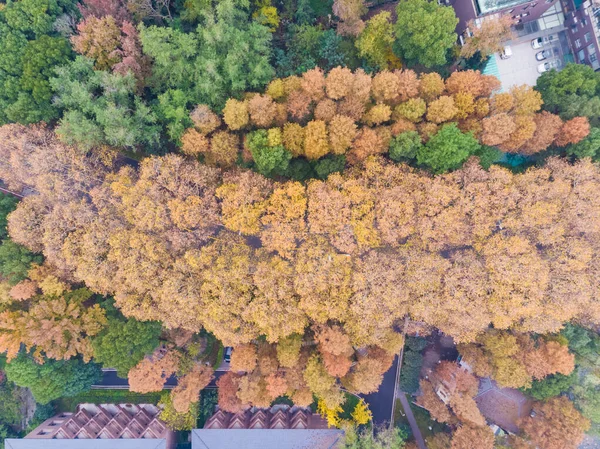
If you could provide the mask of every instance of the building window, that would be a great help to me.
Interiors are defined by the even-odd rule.
[[[573,14],[573,23],[577,24],[576,23],[578,22],[578,18],[577,16]]]
[[[571,28],[571,30],[572,34],[578,33],[577,32],[578,30],[576,25],[572,25]]]
[[[576,48],[580,48],[581,46],[581,41],[580,39],[576,39],[575,42],[575,46]]]
[[[594,63],[592,62],[594,62],[598,59],[597,58],[596,54],[592,54],[589,56],[590,62]]]
[[[529,4],[527,5],[525,5],[522,9],[522,11],[524,11],[531,7],[531,5]]]
[[[516,10],[514,8],[508,11],[509,14],[514,12]]]
[[[586,18],[582,18],[581,21],[582,28],[586,26],[587,26],[588,23]]]
[[[584,39],[586,43],[590,42],[592,38],[591,34],[592,33],[588,32],[584,35]]]
[[[533,7],[537,6],[537,2],[535,2],[531,4],[531,7]]]
[[[548,4],[552,3],[555,1],[553,0],[545,0],[545,3]]]
[[[585,52],[583,49],[578,52],[578,58],[580,62],[584,62],[585,58]]]
[[[596,48],[594,44],[590,44],[587,48],[587,51],[588,55],[591,55],[596,53]]]

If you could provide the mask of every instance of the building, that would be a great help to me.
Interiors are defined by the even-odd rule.
[[[174,445],[175,440],[174,435],[158,417],[160,410],[155,405],[147,404],[104,404],[100,405],[90,404],[79,404],[75,413],[62,413],[52,418],[47,420],[22,439],[16,440],[6,440],[6,449],[51,449],[55,448],[74,449],[171,449]]]
[[[466,31],[468,22],[473,20],[477,23],[487,18],[492,19],[505,15],[510,15],[515,26],[519,26],[528,22],[534,21],[538,19],[551,7],[559,0],[441,0],[453,7],[459,20],[457,27],[457,32],[460,36]]]
[[[192,430],[192,449],[334,449],[340,446],[343,441],[344,433],[340,429],[327,429],[327,423],[323,418],[304,409],[282,405],[277,405],[269,409],[256,409],[244,410],[235,414],[219,410],[207,420],[203,429]]]
[[[561,0],[563,11],[565,15],[565,21],[564,25],[567,31],[567,36],[576,62],[591,66],[595,70],[600,69],[600,62],[597,60],[600,52],[600,0]]]

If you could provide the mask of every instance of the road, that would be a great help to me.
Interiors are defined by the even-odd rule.
[[[103,377],[99,384],[92,386],[92,389],[129,389],[129,385],[128,380],[117,376],[117,372],[114,370],[102,370]],[[177,380],[175,376],[171,376],[165,384],[164,389],[173,389],[177,384]],[[226,372],[222,371],[217,371],[213,379],[206,388],[216,388],[216,381]]]
[[[375,425],[382,424],[390,422],[394,405],[394,400],[397,366],[399,357],[395,356],[392,366],[384,375],[383,381],[377,392],[363,396],[373,414],[373,421]]]

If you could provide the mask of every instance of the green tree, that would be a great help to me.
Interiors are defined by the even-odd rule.
[[[331,173],[340,172],[344,170],[346,162],[346,157],[343,155],[329,155],[321,159],[313,162],[314,166],[314,170],[316,174],[319,179],[326,179]]]
[[[256,165],[257,171],[265,176],[271,176],[275,174],[281,174],[287,170],[292,155],[281,145],[273,146],[269,146],[269,144],[266,130],[258,130],[247,135],[247,144]]]
[[[577,116],[587,116],[594,127],[600,125],[600,74],[587,65],[570,63],[566,65],[561,71],[552,70],[544,73],[537,79],[536,88],[542,95],[544,109],[558,115],[565,120],[571,119]]]
[[[396,10],[398,18],[395,25],[396,39],[394,46],[396,54],[409,64],[420,64],[426,67],[445,64],[447,51],[456,43],[455,27],[459,23],[452,7],[441,6],[436,2],[425,0],[405,0],[398,3]]]
[[[443,126],[436,134],[434,134],[426,144],[417,151],[417,162],[429,168],[435,173],[440,173],[459,168],[466,159],[480,150],[480,145],[471,133],[466,134],[461,132],[455,123],[451,123]]]
[[[575,144],[569,145],[566,149],[567,154],[582,158],[589,157],[596,161],[600,158],[600,128],[596,127],[590,130],[590,134],[583,140]]]
[[[396,427],[385,427],[378,427],[374,430],[368,429],[363,429],[359,431],[353,427],[345,428],[345,438],[343,448],[348,449],[403,449],[408,436],[405,431]]]
[[[411,160],[416,158],[418,152],[422,147],[421,136],[415,131],[408,131],[400,134],[393,138],[390,142],[389,155],[392,160],[398,161]]]
[[[366,26],[357,38],[355,43],[359,56],[365,58],[369,64],[376,66],[383,69],[387,68],[389,58],[392,52],[392,45],[394,42],[394,37],[393,26],[391,20],[391,14],[388,12],[383,12],[376,15],[367,21]]]
[[[52,75],[55,67],[65,63],[71,58],[72,52],[68,41],[53,31],[53,23],[58,16],[74,5],[70,2],[58,2],[54,0],[22,0],[5,3],[0,11],[0,124],[11,122],[31,123],[41,121],[49,121],[57,116],[57,111],[51,104],[52,94],[48,80]]]
[[[141,322],[134,319],[124,320],[109,320],[107,328],[92,340],[94,351],[94,359],[106,368],[115,368],[120,377],[126,377],[130,369],[136,365],[148,354],[152,353],[159,344],[159,337],[161,333],[161,324],[157,322]]]
[[[402,391],[412,394],[416,392],[419,388],[419,384],[420,372],[423,361],[423,358],[419,351],[405,350],[403,357],[403,364],[400,379],[400,387]]]
[[[0,274],[8,280],[13,285],[27,278],[27,274],[30,268],[32,263],[36,263],[40,264],[43,260],[42,255],[36,255],[27,250],[25,247],[14,242],[10,239],[4,239],[0,245]]]
[[[44,360],[43,364],[38,363],[29,354],[21,353],[7,365],[5,369],[8,379],[19,386],[29,388],[37,402],[44,404],[60,397],[72,396],[90,389],[92,385],[101,379],[101,371],[99,365],[92,363],[85,364],[79,359],[63,360],[59,361],[51,359]]]
[[[141,145],[153,146],[158,143],[159,129],[155,115],[140,97],[136,95],[136,80],[132,73],[125,75],[93,70],[94,61],[79,55],[72,63],[56,69],[57,77],[49,80],[55,92],[55,104],[66,110],[56,132],[65,143],[77,145],[85,151],[95,146],[104,145],[126,148],[134,148]]]
[[[144,52],[154,59],[153,73],[150,83],[157,95],[169,89],[178,89],[184,92],[191,104],[208,104],[213,107],[221,109],[228,97],[239,95],[244,91],[259,89],[272,79],[274,71],[269,62],[271,54],[271,35],[269,28],[249,19],[249,2],[242,0],[221,0],[215,8],[204,11],[204,23],[193,33],[153,26],[140,28],[140,37]]]
[[[18,202],[18,198],[0,192],[0,240],[1,240],[7,237],[7,228],[6,230],[7,222],[7,217],[9,213],[16,209]]]
[[[525,389],[524,392],[528,395],[538,400],[545,400],[551,397],[557,396],[564,392],[568,391],[573,384],[577,382],[577,372],[575,371],[567,376],[560,374],[556,374],[550,375],[541,380],[533,380],[531,388]]]

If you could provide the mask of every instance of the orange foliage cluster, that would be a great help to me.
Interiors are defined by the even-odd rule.
[[[244,100],[229,99],[221,117],[226,129],[217,131],[222,121],[213,113],[211,128],[201,127],[194,118],[195,128],[188,129],[182,140],[182,153],[194,156],[204,154],[208,164],[229,167],[235,163],[246,133],[258,129],[265,129],[283,136],[283,145],[293,156],[316,160],[329,154],[346,155],[349,163],[359,163],[369,156],[388,153],[390,138],[404,132],[417,130],[424,142],[445,123],[457,122],[461,131],[470,132],[484,144],[499,147],[502,151],[532,154],[543,150],[553,143],[563,146],[583,139],[589,132],[587,119],[579,117],[564,124],[558,116],[546,112],[538,113],[542,104],[541,95],[528,86],[513,87],[509,93],[493,94],[499,87],[499,80],[472,70],[454,72],[445,82],[436,72],[419,76],[412,70],[383,71],[371,76],[359,69],[354,73],[346,68],[336,67],[326,74],[318,67],[301,75],[272,81],[264,94],[247,93]],[[245,158],[251,157],[244,145],[243,153]]]

